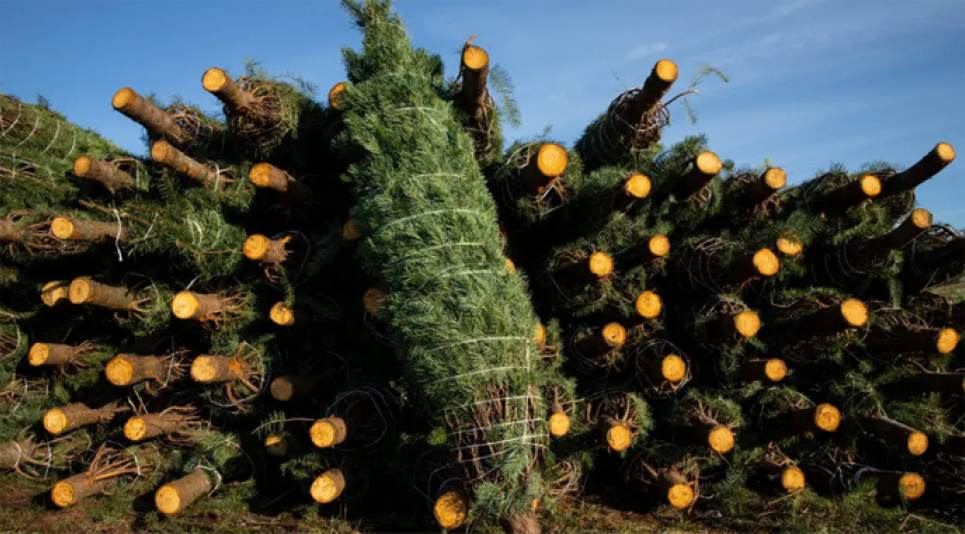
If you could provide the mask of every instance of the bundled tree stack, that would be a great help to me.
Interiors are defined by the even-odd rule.
[[[673,104],[714,69],[700,69],[690,87],[674,94],[678,66],[661,58],[640,87],[621,93],[570,148],[560,139],[537,138],[503,146],[502,127],[517,120],[508,78],[472,37],[462,47],[457,78],[446,81],[441,57],[414,47],[388,1],[344,1],[363,38],[361,49],[343,51],[348,76],[330,90],[324,106],[299,79],[272,77],[252,63],[240,78],[213,67],[200,80],[222,112],[210,115],[179,99],[165,104],[127,87],[112,95],[112,108],[146,128],[147,157],[132,155],[48,109],[0,94],[0,469],[0,484],[40,479],[54,508],[130,509],[138,496],[151,495],[154,522],[194,514],[228,515],[243,510],[368,518],[397,514],[415,516],[411,528],[491,526],[529,534],[580,495],[693,517],[775,514],[790,520],[816,506],[899,505],[940,522],[961,524],[964,471],[962,299],[953,292],[965,269],[965,237],[915,204],[914,189],[955,160],[954,148],[943,142],[909,168],[877,163],[852,172],[839,165],[802,182],[774,165],[738,166],[698,134],[670,146],[660,143]]]

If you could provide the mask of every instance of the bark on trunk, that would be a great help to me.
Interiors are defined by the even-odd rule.
[[[127,173],[121,170],[109,162],[95,159],[87,155],[83,155],[75,160],[73,167],[73,172],[78,177],[98,183],[105,188],[113,195],[122,190],[133,189],[136,185],[134,178]]]
[[[739,285],[756,278],[773,276],[780,270],[780,262],[776,255],[769,248],[763,248],[759,250],[745,255],[735,260],[730,266],[726,267],[723,271],[731,274],[724,277],[724,284]]]
[[[138,309],[138,298],[127,287],[119,286],[111,286],[94,281],[89,277],[74,278],[69,287],[69,298],[72,304],[89,304],[114,310],[133,311]]]
[[[292,238],[288,236],[278,239],[270,239],[263,235],[259,234],[253,234],[245,240],[243,247],[243,253],[248,259],[266,264],[281,265],[287,258],[289,253],[286,249],[286,245]]]
[[[467,42],[462,51],[460,71],[462,78],[462,87],[456,99],[457,104],[474,122],[479,123],[484,119],[483,110],[486,104],[486,84],[489,71],[489,56],[482,48],[471,45]]]
[[[555,178],[559,177],[565,172],[568,162],[568,155],[564,147],[555,143],[544,143],[530,159],[526,166],[521,171],[521,180],[524,188],[529,194],[534,195],[540,194],[545,187]]]
[[[96,242],[106,239],[117,239],[125,242],[130,234],[126,227],[116,222],[106,222],[86,220],[66,216],[64,217],[55,217],[51,222],[51,232],[57,239],[88,242]]]
[[[613,273],[614,262],[611,256],[606,253],[597,251],[590,254],[584,258],[556,269],[551,275],[557,284],[563,288],[570,289],[597,282]]]
[[[753,359],[742,362],[740,369],[740,375],[743,381],[747,382],[760,381],[765,384],[781,382],[786,377],[787,366],[783,360],[776,358],[769,359]]]
[[[19,243],[23,241],[23,237],[24,229],[18,228],[15,222],[11,220],[0,220],[0,243]]]
[[[662,234],[658,234],[645,241],[618,254],[613,258],[618,270],[625,271],[633,267],[641,265],[649,265],[665,258],[670,253],[670,242],[668,238]]]
[[[781,322],[776,329],[788,338],[801,339],[840,332],[853,328],[864,326],[868,319],[868,306],[858,299],[847,299],[839,304],[820,309],[810,314],[791,320]]]
[[[762,476],[768,480],[772,481],[779,479],[782,488],[790,493],[800,492],[805,486],[805,476],[802,470],[796,466],[769,460],[765,460],[759,465],[758,470]]]
[[[87,345],[75,346],[62,344],[48,343],[34,343],[31,347],[28,353],[28,363],[32,366],[63,366],[73,361],[82,353],[86,350]]]
[[[776,439],[808,433],[827,432],[835,432],[840,424],[840,413],[837,408],[829,404],[820,404],[814,407],[796,410],[777,416],[766,421],[763,428]]]
[[[179,173],[200,184],[216,188],[220,188],[222,184],[230,182],[229,180],[222,179],[216,169],[196,161],[164,140],[153,142],[150,152],[153,160],[174,171]]]
[[[636,173],[629,176],[622,184],[618,185],[612,194],[614,211],[627,211],[641,200],[648,196],[652,188],[652,183],[648,177],[640,173]]]
[[[342,443],[348,438],[349,430],[349,425],[343,418],[333,416],[316,420],[310,429],[310,437],[314,445],[319,448],[330,448]]]
[[[109,422],[118,413],[125,410],[114,404],[109,404],[97,409],[92,409],[83,403],[74,403],[63,407],[50,409],[46,413],[43,420],[44,428],[52,434],[57,435],[85,426]]]
[[[346,480],[343,472],[336,468],[327,470],[317,477],[313,482],[310,489],[310,494],[315,501],[324,504],[330,503],[338,498],[342,493],[346,486]]]
[[[131,354],[119,354],[107,364],[105,371],[106,376],[111,383],[117,386],[130,386],[144,381],[153,380],[162,383],[172,362],[165,362],[164,357],[154,356],[142,356]]]
[[[502,520],[504,530],[509,534],[541,534],[541,528],[539,524],[538,519],[534,510],[524,513],[511,516]]]
[[[153,137],[163,137],[179,145],[184,145],[191,141],[190,135],[182,129],[170,115],[131,89],[123,88],[114,95],[112,102],[113,107],[129,118],[145,127]]]
[[[25,464],[31,462],[39,450],[40,446],[31,439],[25,439],[18,441],[11,441],[0,443],[0,468],[5,469],[13,469]]]
[[[166,484],[159,488],[155,494],[155,500],[156,508],[162,513],[169,515],[178,513],[202,496],[212,491],[214,483],[204,469],[199,468],[194,470],[191,474]]]
[[[694,501],[696,497],[693,487],[684,475],[674,468],[664,468],[659,470],[655,485],[660,493],[674,508],[681,509],[688,508]]]
[[[668,60],[660,60],[655,65],[640,91],[631,102],[627,109],[627,119],[634,125],[641,123],[645,114],[653,109],[657,105],[677,79],[678,71],[676,64]]]

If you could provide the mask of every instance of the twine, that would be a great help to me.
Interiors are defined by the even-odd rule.
[[[67,160],[73,152],[76,146],[77,133],[76,130],[73,130],[73,134],[71,148],[61,160],[62,162],[66,162]]]
[[[59,131],[61,126],[61,121],[56,122],[57,127],[55,131],[55,134],[45,149],[41,152],[41,156],[45,155],[47,151],[51,148],[59,135]],[[39,120],[39,114],[38,117]]]
[[[412,257],[422,253],[449,247],[476,246],[484,247],[488,244],[481,242],[459,242],[455,243],[446,243],[420,249],[412,253],[406,255],[396,261],[396,263],[401,263],[406,261]]]
[[[452,436],[467,433],[472,433],[477,431],[493,429],[499,427],[525,423],[541,422],[543,419],[524,419],[522,420],[516,420],[485,426],[468,429],[458,430],[457,431],[448,433],[447,435]],[[524,437],[525,435],[525,429],[524,431]]]
[[[117,252],[118,256],[119,262],[123,262],[124,260],[119,243],[120,238],[123,230],[122,222],[117,208],[113,208],[113,213],[117,221],[118,226],[117,233],[115,237],[115,248]]]
[[[444,378],[424,383],[425,385],[429,385],[470,376],[486,373],[500,371],[507,371],[519,369],[523,369],[523,367],[515,366],[505,366],[503,367],[493,368],[480,370]]]
[[[12,124],[2,133],[0,133],[0,139],[6,136],[16,125],[20,118],[22,114],[22,102],[18,101],[18,112],[17,116]]]
[[[219,489],[222,482],[222,475],[216,470],[210,467],[203,465],[199,462],[196,468],[212,472],[217,478],[214,488],[208,493],[209,498],[213,494]]]
[[[21,459],[23,454],[22,449],[18,441],[12,441],[13,444],[16,448],[18,452],[18,456],[12,467],[12,469],[17,470]]]
[[[463,209],[450,209],[446,210],[438,210],[430,211],[408,216],[390,221],[378,228],[373,234],[374,235],[391,226],[409,220],[434,215],[446,213],[465,213],[483,216],[489,215],[486,213],[475,210]],[[462,175],[444,173],[437,173],[437,175],[460,176]],[[416,175],[419,176],[431,176],[429,175]]]
[[[497,336],[493,337],[475,338],[447,344],[437,346],[429,350],[429,352],[433,352],[456,346],[473,343],[491,341],[506,341],[519,340],[528,342],[531,341],[529,338],[520,336]]]
[[[14,148],[18,148],[24,143],[32,137],[35,132],[39,122],[40,117],[38,113],[37,119],[34,126],[32,130],[21,142],[14,146]]]

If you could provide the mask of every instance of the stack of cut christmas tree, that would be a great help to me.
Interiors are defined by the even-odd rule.
[[[331,88],[324,107],[300,79],[270,76],[253,63],[240,78],[212,67],[200,81],[224,108],[216,117],[180,100],[162,102],[126,87],[110,101],[116,111],[144,127],[149,157],[134,156],[49,109],[0,95],[0,485],[42,480],[52,509],[109,502],[116,515],[132,510],[161,526],[187,513],[222,517],[246,509],[266,513],[345,515],[368,520],[394,513],[419,516],[413,525],[457,529],[474,524],[529,534],[580,498],[705,518],[770,513],[792,522],[815,507],[866,506],[899,524],[909,509],[936,525],[962,523],[965,471],[963,330],[965,303],[953,290],[965,267],[965,236],[915,206],[914,189],[954,160],[954,149],[943,142],[906,170],[880,162],[852,172],[838,165],[792,188],[782,168],[742,166],[720,158],[700,135],[668,147],[659,143],[675,100],[676,64],[660,59],[642,86],[619,95],[571,147],[543,138],[503,146],[501,123],[516,117],[506,76],[471,39],[463,46],[457,80],[445,80],[441,58],[413,46],[388,2],[344,2],[363,34],[362,50],[344,52],[348,80]]]

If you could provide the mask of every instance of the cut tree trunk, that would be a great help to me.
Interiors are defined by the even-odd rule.
[[[620,323],[612,322],[600,328],[595,329],[590,335],[580,340],[577,345],[577,349],[581,355],[589,357],[599,357],[610,353],[620,348],[626,342],[626,330]]]
[[[151,135],[149,137],[163,137],[178,145],[185,145],[191,141],[190,135],[182,129],[170,115],[131,89],[126,87],[117,92],[112,99],[113,107],[129,118],[145,127]]]
[[[776,330],[789,338],[801,339],[835,333],[863,326],[868,322],[868,306],[858,299],[847,299],[836,305],[826,307],[804,316],[779,323]]]
[[[273,398],[282,402],[287,402],[295,400],[310,398],[314,392],[315,382],[310,378],[304,375],[284,375],[278,377],[273,380],[270,386],[270,392]]]
[[[244,256],[249,259],[255,261],[265,264],[280,265],[288,258],[289,253],[286,249],[286,245],[292,238],[290,235],[279,239],[272,239],[260,234],[251,234],[245,241],[242,248]]]
[[[611,256],[605,252],[595,251],[584,258],[556,269],[551,275],[556,283],[563,288],[570,289],[599,281],[612,274],[614,267],[614,262]]]
[[[187,291],[182,291],[177,294],[172,301],[171,310],[178,319],[206,321],[217,317],[225,313],[231,307],[226,298],[219,294],[204,294]]]
[[[527,192],[532,195],[539,195],[552,180],[561,176],[565,171],[568,164],[568,155],[564,147],[556,143],[544,143],[539,148],[536,153],[531,156],[526,166],[520,171],[522,184]]]
[[[790,436],[809,433],[826,432],[834,432],[839,428],[841,418],[839,410],[832,405],[825,403],[813,407],[791,411],[773,418],[765,422],[764,429],[778,439]]]
[[[90,350],[91,346],[87,344],[75,346],[63,344],[49,343],[34,343],[31,347],[28,353],[28,363],[32,366],[36,367],[43,366],[61,366],[66,365],[76,360],[78,356]]]
[[[611,195],[613,199],[613,206],[615,211],[627,211],[641,200],[645,198],[650,194],[652,187],[652,183],[648,177],[639,173],[634,173],[627,177],[622,184],[618,185],[615,190]]]
[[[858,179],[846,183],[809,202],[812,209],[826,213],[843,213],[852,207],[865,201],[876,197],[881,193],[882,187],[880,179],[872,174],[865,174]]]
[[[113,480],[107,479],[97,480],[88,473],[85,472],[57,482],[50,492],[51,499],[54,504],[61,508],[77,503],[89,496],[102,493],[108,488]]]
[[[73,171],[76,176],[99,184],[105,188],[114,196],[118,191],[131,189],[135,188],[136,184],[135,179],[127,173],[121,170],[111,163],[106,161],[95,159],[88,155],[83,155],[76,159],[73,166]]]
[[[88,304],[108,309],[124,311],[134,311],[138,310],[139,299],[129,288],[122,286],[111,286],[94,281],[89,277],[74,278],[69,287],[69,298],[72,304]]]
[[[460,72],[462,79],[462,86],[456,98],[457,106],[470,117],[477,125],[485,120],[483,115],[486,104],[487,91],[486,86],[489,69],[489,57],[487,52],[479,47],[472,45],[467,42],[462,50]]]
[[[675,468],[663,468],[658,470],[658,476],[655,482],[655,485],[660,493],[666,498],[667,502],[677,509],[685,509],[691,506],[695,500],[696,496],[693,485],[688,481],[686,477]]]
[[[317,477],[313,482],[310,489],[310,494],[315,501],[324,504],[330,503],[338,498],[343,492],[346,486],[346,480],[343,472],[336,468],[327,470]]]
[[[635,125],[643,122],[644,115],[653,110],[668,91],[677,78],[678,70],[674,62],[665,59],[657,62],[645,82],[642,88],[634,97],[627,109],[627,121]]]
[[[805,488],[806,480],[804,472],[796,466],[771,460],[764,460],[758,467],[759,472],[769,480],[780,478],[780,482],[783,489],[789,493],[799,493]]]
[[[231,181],[220,177],[219,171],[210,166],[197,162],[164,140],[160,140],[153,143],[150,150],[151,156],[153,160],[172,170],[185,176],[191,180],[200,184],[218,189],[224,184]]]
[[[106,239],[116,239],[120,241],[126,241],[129,235],[128,228],[116,222],[105,222],[80,219],[68,216],[54,218],[51,222],[51,232],[57,239],[88,242],[97,242]]]
[[[201,355],[193,360],[190,370],[190,374],[193,380],[200,383],[217,383],[232,382],[244,377],[245,367],[243,362],[239,358],[223,356]]]
[[[18,227],[15,221],[6,219],[0,219],[0,243],[21,243],[23,240],[24,229]]]
[[[670,251],[670,241],[667,236],[660,234],[656,234],[646,241],[621,252],[614,257],[614,262],[620,270],[625,271],[635,266],[652,264],[667,257]]]
[[[920,456],[926,452],[929,446],[927,435],[899,422],[883,417],[857,417],[856,421],[863,430],[883,440],[906,449],[911,455]]]
[[[349,426],[345,420],[339,417],[333,416],[316,420],[310,428],[310,438],[314,445],[319,448],[330,448],[342,443],[347,439]]]
[[[679,202],[689,198],[702,189],[722,170],[722,163],[718,156],[712,152],[706,151],[697,155],[690,170],[676,180],[673,193]]]
[[[919,185],[932,177],[944,168],[955,159],[955,152],[951,144],[939,143],[936,147],[909,169],[905,171],[886,178],[883,184],[883,191],[886,196],[913,190]]]
[[[105,373],[108,381],[117,386],[130,386],[142,382],[150,380],[162,382],[169,371],[172,361],[166,361],[166,358],[158,356],[143,356],[131,354],[118,354],[105,366]]]
[[[83,403],[74,403],[63,407],[50,409],[44,414],[43,425],[46,430],[52,434],[57,435],[85,426],[106,423],[113,419],[116,414],[126,410],[115,403],[109,404],[97,409],[92,409]]]
[[[134,442],[138,442],[166,435],[175,434],[181,432],[187,424],[195,419],[192,414],[179,410],[145,414],[132,417],[125,423],[123,431],[126,438]]]
[[[70,282],[66,281],[52,281],[45,284],[41,290],[41,301],[48,307],[53,307],[59,304],[69,302],[69,286]]]
[[[296,180],[287,172],[266,162],[262,162],[252,166],[249,172],[249,179],[256,187],[273,190],[294,197],[305,200],[310,200],[314,196],[310,188],[301,182]]]
[[[245,91],[220,68],[210,68],[204,74],[202,80],[203,88],[216,96],[232,112],[238,114],[245,114],[249,110],[251,105],[252,95]]]
[[[764,202],[786,185],[786,173],[780,168],[768,168],[760,177],[745,188],[741,197],[741,201],[744,206],[749,208],[757,206]]]
[[[155,494],[155,504],[158,511],[167,515],[177,514],[200,497],[212,491],[213,484],[211,479],[204,469],[196,468],[191,474],[161,486]]]
[[[742,380],[746,382],[760,381],[765,384],[782,382],[787,375],[787,368],[786,364],[783,360],[776,358],[768,359],[751,359],[742,362],[740,368],[740,375]]]

